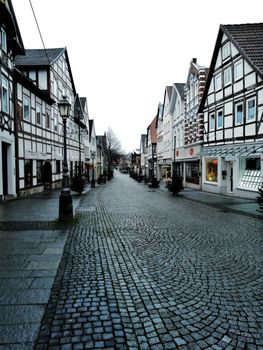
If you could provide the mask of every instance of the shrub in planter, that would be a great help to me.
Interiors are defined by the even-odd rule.
[[[84,189],[85,184],[85,180],[81,177],[77,176],[74,176],[71,183],[71,190],[76,192],[78,193],[82,193]]]
[[[182,180],[179,176],[175,175],[174,175],[172,179],[172,182],[167,184],[169,185],[167,186],[169,191],[173,193],[175,195],[176,195],[183,189]]]

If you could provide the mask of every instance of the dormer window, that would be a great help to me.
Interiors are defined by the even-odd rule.
[[[223,60],[224,60],[230,56],[230,44],[228,41],[222,48],[222,56]]]

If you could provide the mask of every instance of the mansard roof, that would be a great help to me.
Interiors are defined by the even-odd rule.
[[[263,54],[262,56],[263,48],[263,23],[250,23],[244,24],[220,25],[218,34],[215,45],[214,51],[212,57],[206,84],[204,92],[202,99],[200,103],[199,112],[202,112],[204,105],[215,67],[216,62],[224,33],[228,39],[234,44],[242,56],[252,67],[259,75],[263,79]]]

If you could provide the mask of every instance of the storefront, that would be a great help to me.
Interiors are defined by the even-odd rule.
[[[262,168],[263,158],[263,144],[253,143],[255,144],[223,146],[211,148],[209,147],[204,147],[202,151],[203,174],[202,181],[202,186],[203,190],[216,193],[220,193],[230,195],[247,198],[255,198],[258,194],[258,188],[263,180],[263,172]]]

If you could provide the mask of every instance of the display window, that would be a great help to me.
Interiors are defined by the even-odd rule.
[[[241,158],[240,161],[240,180],[239,187],[240,187],[253,190],[257,190],[260,185],[261,181],[261,171],[260,158]]]
[[[217,182],[218,176],[218,159],[207,159],[206,162],[206,181],[213,182]]]

